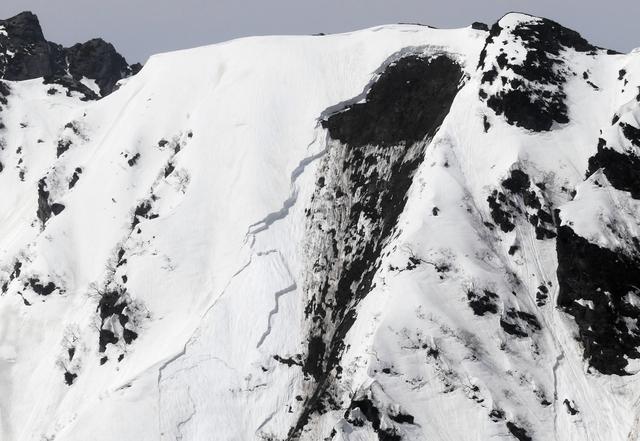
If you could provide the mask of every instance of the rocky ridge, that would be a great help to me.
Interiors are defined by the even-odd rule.
[[[135,74],[142,68],[140,64],[129,65],[110,43],[98,38],[66,48],[60,45],[46,40],[36,15],[30,12],[23,12],[11,18],[0,21],[0,78],[11,81],[19,81],[43,77],[46,84],[55,83],[63,85],[69,90],[82,93],[85,99],[91,100],[103,97],[113,92],[119,80]],[[97,86],[95,90],[82,83],[83,78],[93,80]]]

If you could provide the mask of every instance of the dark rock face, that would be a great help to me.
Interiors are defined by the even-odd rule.
[[[70,386],[72,385],[77,377],[77,374],[66,371],[65,371],[64,375],[65,383]]]
[[[142,67],[138,64],[129,66],[123,57],[115,51],[112,45],[100,39],[94,39],[82,44],[77,44],[68,49],[46,40],[39,23],[37,16],[29,12],[24,12],[16,16],[0,22],[4,32],[0,32],[0,78],[13,81],[18,81],[43,77],[46,84],[55,83],[60,84],[71,90],[85,94],[85,99],[98,99],[97,95],[79,81],[83,76],[95,80],[100,89],[101,96],[105,96],[112,92],[118,80],[137,73]],[[67,72],[71,75],[70,79]]]
[[[530,441],[533,439],[529,435],[526,430],[522,428],[511,422],[507,422],[507,427],[510,432],[514,437],[520,441]]]
[[[568,226],[560,226],[558,230],[557,248],[558,258],[558,269],[557,273],[559,286],[558,306],[574,317],[579,329],[579,338],[584,348],[584,356],[592,367],[604,374],[628,375],[624,369],[628,364],[627,358],[636,359],[640,357],[636,347],[640,346],[640,333],[637,328],[628,324],[640,320],[640,308],[636,307],[629,297],[637,294],[640,277],[640,260],[593,244],[577,234]]]
[[[52,215],[57,216],[65,209],[65,206],[59,203],[51,203],[49,196],[48,185],[45,177],[38,182],[38,203],[37,216],[41,223],[41,228],[44,229],[46,222],[50,219]]]
[[[356,104],[324,121],[323,125],[329,132],[332,138],[354,147],[361,147],[370,144],[386,147],[403,143],[409,144],[423,140],[427,136],[432,136],[447,115],[453,98],[457,92],[462,75],[459,67],[455,62],[444,56],[431,59],[415,57],[402,58],[383,73],[368,93],[366,103]],[[450,75],[451,79],[443,85],[443,79]]]
[[[129,307],[130,305],[130,300],[127,294],[126,288],[117,285],[111,289],[106,288],[98,292],[100,299],[97,308],[101,322],[100,328],[99,345],[99,352],[104,353],[106,350],[106,345],[110,343],[115,344],[119,342],[121,337],[127,345],[128,345],[138,338],[138,333],[126,326],[132,327]],[[118,266],[123,263],[122,257],[124,253],[119,255]],[[120,327],[117,329],[113,327],[113,322],[118,322]]]
[[[478,30],[489,31],[489,28],[487,24],[480,22],[475,22],[471,24],[472,29]]]
[[[593,368],[604,374],[627,375],[628,359],[640,358],[637,348],[640,344],[640,332],[635,325],[640,318],[640,310],[632,300],[638,293],[638,281],[640,277],[640,240],[629,231],[619,232],[619,238],[628,244],[628,250],[613,250],[595,245],[577,234],[568,226],[558,228],[557,250],[558,254],[558,274],[559,287],[558,306],[574,317],[579,329],[579,337],[584,349],[584,356]],[[640,130],[615,118],[613,125],[617,127],[619,137],[613,142],[619,149],[612,147],[604,138],[599,140],[596,154],[589,159],[588,177],[599,171],[603,173],[613,188],[630,193],[631,198],[640,199],[640,159],[635,152],[640,145]]]
[[[488,290],[484,290],[481,294],[472,290],[467,290],[467,298],[469,301],[469,305],[473,310],[475,315],[483,316],[487,313],[497,314],[498,310],[497,304],[495,303],[498,298],[498,295]]]
[[[28,281],[30,285],[34,292],[40,295],[47,296],[57,289],[57,286],[52,282],[48,282],[45,286],[45,284],[40,282],[39,278],[30,278]]]
[[[613,149],[605,147],[599,146],[598,151],[594,156],[589,159],[589,170],[586,174],[590,175],[599,169],[601,169],[611,184],[616,188],[623,191],[628,191],[634,199],[640,199],[640,157],[632,153],[626,154],[620,153]]]
[[[340,359],[344,351],[344,338],[355,321],[357,304],[373,289],[373,278],[380,264],[379,258],[404,208],[414,172],[422,161],[428,141],[435,133],[447,115],[463,79],[463,73],[459,65],[445,56],[430,58],[408,56],[389,66],[370,90],[365,103],[357,104],[331,116],[322,123],[332,138],[318,174],[318,183],[308,213],[307,227],[309,246],[316,260],[308,272],[312,275],[307,287],[309,300],[305,310],[310,329],[307,339],[307,356],[303,363],[303,370],[313,390],[296,425],[289,434],[291,439],[297,438],[313,414],[341,408],[335,397],[335,380],[341,376]]]
[[[133,75],[139,71],[142,66],[136,65],[130,67],[122,56],[116,52],[115,48],[110,44],[101,39],[97,38],[82,44],[79,43],[66,50],[69,62],[69,70],[73,76],[79,78],[83,76],[91,79],[95,79],[97,84],[100,88],[101,95],[105,96],[113,91],[117,81],[127,76]]]
[[[61,75],[65,73],[60,63],[64,57],[61,46],[48,43],[45,39],[36,16],[29,12],[24,12],[14,17],[0,22],[0,26],[3,26],[7,36],[0,34],[0,47],[2,54],[0,61],[0,68],[2,72],[2,78],[9,80],[22,80],[54,75]],[[6,52],[10,51],[13,55]]]
[[[524,218],[534,227],[537,240],[553,239],[556,235],[552,211],[542,189],[543,185],[539,184],[534,185],[527,174],[521,170],[515,169],[511,171],[510,176],[501,182],[502,190],[494,190],[487,200],[490,208],[493,221],[498,225],[503,232],[509,232],[514,229],[519,218]]]
[[[584,52],[596,51],[595,47],[591,45],[577,33],[547,19],[536,19],[532,17],[532,21],[521,23],[510,31],[502,28],[498,23],[494,24],[481,55],[478,67],[483,72],[480,98],[498,115],[503,115],[509,124],[538,132],[551,130],[553,123],[569,123],[568,110],[564,101],[566,97],[563,87],[569,72],[563,69],[562,51],[569,50]],[[526,57],[523,63],[505,49],[508,42],[515,42],[526,50]],[[491,65],[486,58],[488,51],[500,53]],[[502,83],[497,92],[491,94],[487,92],[496,80]]]
[[[588,176],[601,169],[613,187],[619,190],[630,192],[632,198],[636,199],[640,199],[640,158],[634,150],[640,147],[640,129],[626,123],[616,122],[620,135],[620,139],[625,139],[629,142],[631,149],[621,153],[607,145],[607,141],[601,138],[598,144],[597,153],[589,159],[589,168],[587,172]]]
[[[374,402],[366,397],[359,400],[353,400],[349,409],[345,413],[345,419],[355,426],[363,426],[365,422],[362,417],[371,424],[374,431],[377,435],[379,441],[401,441],[403,437],[398,434],[394,428],[389,428],[383,429],[381,426],[381,411],[376,407]],[[389,416],[394,422],[413,424],[414,418],[412,415],[400,414],[396,416]],[[353,410],[358,410],[359,415],[355,416]]]
[[[51,216],[52,212],[49,200],[49,191],[47,191],[47,186],[46,179],[42,178],[38,184],[38,204],[37,217],[41,221],[43,229],[45,224]]]

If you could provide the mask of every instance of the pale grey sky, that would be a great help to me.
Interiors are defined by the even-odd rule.
[[[97,37],[110,41],[129,63],[144,62],[153,54],[216,43],[240,37],[256,35],[333,33],[352,31],[382,24],[397,23],[421,23],[440,28],[457,28],[467,26],[477,20],[491,25],[507,12],[518,11],[549,18],[577,31],[595,45],[626,52],[640,45],[640,3],[636,0],[486,0],[234,0],[2,0],[0,7],[0,18],[8,18],[27,9],[38,15],[47,39],[67,46]]]

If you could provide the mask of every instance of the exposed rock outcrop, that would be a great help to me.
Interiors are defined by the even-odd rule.
[[[30,12],[23,12],[11,18],[0,21],[0,78],[13,81],[18,81],[44,77],[46,84],[53,83],[61,84],[71,90],[83,93],[86,99],[97,99],[112,93],[118,80],[136,74],[141,68],[140,63],[130,66],[111,44],[98,38],[66,48],[46,40],[36,15]],[[99,95],[80,81],[83,77],[94,81],[99,88]]]

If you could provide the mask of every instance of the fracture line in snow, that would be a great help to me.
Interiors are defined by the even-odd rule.
[[[276,253],[279,253],[279,251],[275,249],[272,249],[272,250],[256,252],[255,254],[260,257],[265,256]]]
[[[271,317],[279,312],[279,301],[280,297],[288,293],[295,291],[297,288],[296,282],[292,284],[292,285],[286,288],[275,293],[275,306],[273,310],[269,313],[267,330],[264,333],[257,344],[256,348],[259,348],[263,343],[266,338],[271,332],[272,325],[271,324]]]
[[[271,213],[261,221],[249,227],[249,234],[254,235],[268,229],[271,225],[277,221],[285,218],[288,214],[290,209],[295,203],[297,199],[297,192],[295,192],[293,196],[287,199],[283,204],[283,208],[277,212]],[[252,230],[255,226],[256,228]]]
[[[558,395],[558,380],[557,371],[560,365],[560,363],[564,358],[564,352],[560,347],[560,354],[557,356],[556,361],[552,369],[553,373],[554,385],[554,432],[557,437],[558,429],[557,425],[558,415],[560,409],[558,409],[559,402]]]
[[[170,364],[175,361],[186,353],[186,350],[187,346],[191,340],[191,337],[184,346],[182,351],[172,357],[168,360],[159,368],[158,373],[158,378],[157,382],[158,384],[158,388],[160,388],[160,384],[162,379],[162,373],[165,368]]]
[[[184,437],[181,428],[190,422],[190,420],[194,417],[196,413],[196,409],[194,401],[192,400],[190,395],[188,385],[187,388],[187,395],[189,396],[189,400],[191,404],[193,407],[193,411],[186,420],[180,421],[176,427],[176,429],[178,433],[176,440],[177,441],[183,440]]]
[[[273,412],[270,416],[265,419],[256,430],[255,433],[257,437],[263,438],[259,433],[260,430],[267,424],[272,420],[275,415],[276,412]]]
[[[175,355],[167,361],[159,368],[157,384],[159,389],[162,378],[162,374],[164,370],[167,366],[186,354],[187,347],[188,347],[197,331],[196,329],[184,345],[182,351]],[[250,256],[248,260],[237,272],[232,275],[227,284],[216,301],[209,307],[202,317],[206,316],[210,310],[216,306],[219,301],[224,295],[229,286],[236,276],[240,274],[250,265],[252,260],[252,256]],[[219,360],[230,368],[231,368],[227,363],[222,360]]]
[[[289,213],[289,211],[297,201],[298,195],[298,190],[295,186],[297,180],[303,173],[307,166],[317,159],[325,155],[327,151],[327,146],[319,152],[302,159],[298,165],[291,173],[291,196],[284,201],[281,209],[275,212],[270,213],[263,219],[249,226],[245,241],[248,242],[254,255],[259,256],[265,256],[274,253],[278,254],[290,278],[295,281],[295,279],[290,270],[285,258],[279,250],[275,249],[259,252],[253,251],[253,246],[255,243],[255,235],[266,230],[274,223],[285,218]],[[268,314],[267,328],[258,342],[256,348],[259,348],[270,334],[272,329],[272,317],[279,312],[279,301],[280,297],[297,289],[297,284],[295,283],[282,290],[275,292],[275,308]],[[317,141],[317,137],[307,146],[309,147]],[[247,265],[251,264],[251,259]]]
[[[181,372],[187,371],[197,367],[204,362],[211,361],[216,361],[221,363],[225,366],[230,370],[238,372],[237,370],[231,366],[225,361],[217,357],[213,356],[202,356],[196,359],[196,357],[192,357],[191,360],[197,360],[191,365],[177,370],[173,372],[170,376],[165,378],[170,378],[175,375]]]
[[[250,255],[248,260],[237,272],[232,275],[224,289],[223,289],[221,294],[219,298],[215,301],[212,307],[216,305],[220,298],[222,297],[233,280],[233,279],[241,273],[251,264],[252,260],[252,255]],[[252,246],[253,242],[252,244],[249,246]]]
[[[253,248],[257,234],[268,229],[274,223],[285,218],[297,200],[298,191],[295,187],[295,183],[307,166],[327,152],[326,147],[322,151],[303,159],[291,174],[292,195],[285,200],[281,209],[268,215],[264,219],[249,226],[244,243],[249,245],[251,252],[247,261],[238,271],[233,274],[217,299],[207,310],[203,316],[213,309],[224,295],[233,280],[250,266],[254,256],[261,257],[275,253],[279,255],[285,268],[291,279],[295,280],[284,257],[280,251],[276,249],[256,252]],[[288,287],[275,293],[275,307],[269,314],[268,318],[267,329],[260,339],[256,347],[259,348],[270,334],[272,329],[271,321],[273,316],[279,312],[279,301],[280,297],[297,289],[297,285],[295,282]],[[160,390],[164,370],[171,364],[186,354],[187,348],[193,339],[196,332],[194,332],[185,344],[182,351],[170,358],[159,368],[157,384]],[[216,357],[207,357],[206,359],[198,360],[191,366],[180,369],[172,374],[190,369],[198,365],[203,361],[216,360],[222,363],[230,369],[235,370],[224,361]],[[188,418],[177,425],[177,431],[190,421],[196,413],[195,410]],[[261,424],[256,433],[273,418],[275,412]],[[308,145],[310,146],[317,140],[315,139]],[[178,439],[182,439],[181,431]]]
[[[252,251],[247,262],[235,273],[231,277],[229,281],[218,298],[205,313],[203,317],[213,308],[224,295],[228,287],[234,279],[246,269],[252,262],[253,255],[260,256],[267,255],[276,252],[280,254],[278,250],[271,250],[264,252],[257,252],[253,251],[253,246],[255,242],[255,235],[260,232],[265,230],[276,221],[283,219],[288,215],[290,208],[294,205],[297,200],[298,191],[294,189],[292,196],[285,201],[281,210],[270,214],[260,221],[250,225],[245,239],[245,243],[250,240],[249,245]],[[293,186],[298,178],[304,171],[306,166],[322,156],[328,151],[325,147],[323,150],[316,154],[303,159],[293,171],[291,175],[291,184]],[[279,297],[296,289],[295,282],[292,286],[282,291],[275,293],[276,299],[276,307],[270,312],[269,317],[268,328],[258,344],[258,348],[271,331],[271,318],[279,309]],[[162,373],[166,367],[184,355],[185,355],[187,347],[193,338],[193,334],[185,344],[182,351],[177,354],[164,363],[159,369],[158,376],[158,388],[162,379]],[[284,261],[284,257],[281,255],[284,264],[290,274],[288,267]],[[309,145],[313,144],[317,140],[315,138]],[[259,228],[251,229],[260,226]]]
[[[310,164],[317,159],[323,156],[327,152],[326,148],[316,154],[303,159],[293,171],[291,175],[291,186],[293,187],[291,196],[285,200],[281,209],[275,212],[270,213],[263,219],[249,226],[247,235],[255,235],[269,228],[274,223],[285,218],[289,213],[289,211],[297,201],[298,192],[295,186],[296,181],[300,175],[304,172],[306,166]]]
[[[216,301],[208,308],[203,317],[214,307],[224,295],[233,280],[250,266],[254,256],[262,256],[274,253],[280,254],[286,269],[291,274],[284,258],[278,250],[270,250],[262,252],[256,252],[252,249],[255,242],[255,235],[260,232],[266,230],[274,223],[285,218],[288,214],[290,208],[294,205],[297,200],[298,193],[294,186],[296,181],[303,172],[307,166],[317,159],[321,157],[327,152],[326,146],[323,150],[300,161],[299,165],[292,171],[291,178],[291,184],[293,188],[293,194],[283,204],[283,208],[277,212],[271,213],[261,220],[249,226],[245,239],[245,245],[248,241],[252,251],[247,262],[235,273],[231,277],[229,281]],[[274,309],[270,312],[268,322],[268,327],[258,343],[258,347],[262,344],[271,331],[271,317],[279,311],[279,298],[283,295],[297,289],[296,283],[285,289],[275,293],[276,305]],[[172,363],[186,354],[186,350],[195,335],[195,331],[185,344],[182,351],[175,355],[164,363],[158,370],[158,389],[162,380],[162,374],[165,368]],[[316,138],[308,145],[310,146],[315,142],[317,138]],[[230,368],[228,364],[222,360],[219,360]]]

